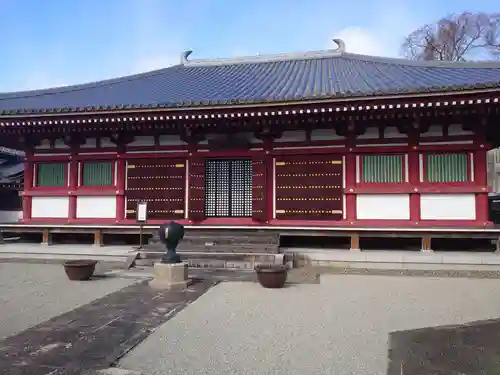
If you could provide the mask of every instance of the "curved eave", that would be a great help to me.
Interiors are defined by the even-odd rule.
[[[401,89],[392,91],[374,92],[347,92],[333,96],[329,95],[321,95],[305,97],[299,97],[286,101],[264,100],[194,101],[188,101],[177,103],[171,103],[144,105],[135,105],[131,104],[112,106],[65,107],[63,108],[23,109],[0,111],[0,116],[11,117],[18,117],[38,115],[44,116],[45,115],[74,114],[111,113],[146,110],[193,110],[224,109],[230,107],[259,107],[259,106],[303,104],[317,102],[331,102],[342,101],[347,99],[364,100],[368,100],[387,99],[391,97],[395,99],[439,94],[444,92],[448,95],[470,93],[483,90],[500,89],[500,82],[492,82],[494,83],[463,85],[436,87],[431,87],[414,90],[412,89]]]

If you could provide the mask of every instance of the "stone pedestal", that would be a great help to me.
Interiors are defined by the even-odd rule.
[[[148,284],[154,288],[159,289],[180,288],[178,289],[187,288],[189,280],[188,277],[188,263],[174,263],[170,264],[158,263],[154,263],[154,279]]]

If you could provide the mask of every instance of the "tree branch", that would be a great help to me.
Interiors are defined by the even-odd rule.
[[[439,60],[462,61],[484,55],[500,57],[500,13],[490,14],[465,12],[457,15],[450,15],[441,19],[434,24],[427,24],[409,34],[405,39],[402,45],[402,51],[405,56],[411,59],[424,60]]]

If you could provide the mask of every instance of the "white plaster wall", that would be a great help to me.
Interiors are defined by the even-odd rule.
[[[160,135],[159,138],[159,145],[163,146],[167,146],[184,145],[187,143],[183,141],[182,140],[180,136],[181,135]]]
[[[409,194],[358,194],[356,200],[357,219],[395,220],[410,220],[410,201]]]
[[[406,134],[399,132],[398,128],[394,126],[390,126],[384,129],[384,138],[388,139],[393,138],[406,138],[407,136]]]
[[[154,146],[155,142],[154,136],[136,136],[134,139],[134,141],[128,144],[127,147],[134,146]]]
[[[431,125],[428,130],[427,132],[423,133],[420,134],[421,137],[439,137],[443,136],[443,129],[441,125]]]
[[[239,133],[247,139],[252,143],[262,143],[264,142],[260,139],[255,137],[254,133],[252,132],[247,132],[243,133]]]
[[[379,139],[380,137],[379,131],[378,127],[367,127],[364,133],[357,136],[356,138],[359,139]]]
[[[69,147],[66,143],[65,145],[64,139],[60,138],[58,139],[56,139],[54,143],[54,148],[59,149],[68,149]]]
[[[100,146],[103,148],[112,148],[116,147],[116,144],[112,142],[110,138],[108,137],[104,137],[100,139]]]
[[[450,124],[448,128],[448,134],[449,136],[466,135],[473,135],[474,133],[472,131],[463,129],[461,124]]]
[[[39,145],[35,146],[35,149],[50,149],[50,140],[48,139],[42,139]]]
[[[476,209],[475,194],[468,193],[470,194],[421,194],[421,220],[476,220]]]
[[[247,142],[254,143],[262,143],[264,142],[260,139],[255,137],[254,133],[252,132],[239,132],[233,135],[237,136],[235,137],[240,137],[244,138],[249,141]],[[205,139],[199,142],[199,144],[208,144],[210,140],[216,138],[220,136],[220,134],[213,133],[210,133],[206,134]]]
[[[77,199],[76,218],[116,218],[116,196],[78,196]]]
[[[69,197],[32,197],[32,218],[68,218],[69,202]]]
[[[294,142],[305,141],[306,139],[306,132],[304,131],[284,131],[281,138],[276,139],[275,142],[279,143],[280,142]]]
[[[22,211],[0,211],[0,223],[11,223],[18,222],[22,217]]]
[[[340,140],[346,138],[341,136],[337,135],[334,129],[316,129],[311,131],[311,140],[313,141],[328,140]]]
[[[96,138],[86,138],[85,140],[85,144],[82,145],[81,148],[95,148],[97,147],[97,143]]]

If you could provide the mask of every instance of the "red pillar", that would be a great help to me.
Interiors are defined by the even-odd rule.
[[[415,134],[410,134],[409,143],[410,148],[408,154],[408,172],[408,183],[414,187],[420,185],[420,167],[418,145],[418,140]],[[421,218],[420,192],[416,191],[410,194],[410,208],[409,206],[410,214],[410,219],[412,223],[416,223],[420,222]]]
[[[32,189],[33,185],[33,181],[34,173],[33,175],[34,168],[34,164],[32,160],[33,155],[33,151],[25,151],[24,172],[24,187],[22,199],[23,205],[23,221],[28,221],[33,217],[31,216],[32,210],[32,197],[25,194]]]
[[[72,222],[77,219],[76,215],[77,207],[77,197],[74,193],[78,186],[78,179],[79,175],[78,166],[78,162],[76,159],[77,153],[75,148],[72,148],[70,158],[69,167],[70,169],[68,186],[69,194],[69,203],[68,222]]]
[[[117,193],[116,202],[116,222],[118,223],[125,219],[125,187],[126,181],[125,182],[126,175],[125,177],[126,171],[126,164],[124,158],[124,154],[120,152],[117,156],[116,171],[116,189]]]
[[[484,225],[489,224],[488,211],[488,196],[487,173],[487,153],[483,143],[483,147],[473,153],[474,167],[474,181],[477,186],[482,188],[485,192],[477,193],[476,196],[476,219],[478,222],[478,224]]]
[[[264,139],[263,147],[265,151],[265,155],[266,173],[265,179],[266,183],[266,211],[267,222],[273,219],[273,209],[275,202],[274,192],[275,174],[273,173],[274,167],[273,157],[271,154],[273,146],[273,142],[271,137]]]
[[[353,151],[354,143],[354,137],[350,137],[347,141],[348,152],[345,157],[345,182],[346,208],[346,221],[352,222],[357,219],[356,208],[356,195],[349,190],[356,188],[356,156]]]

